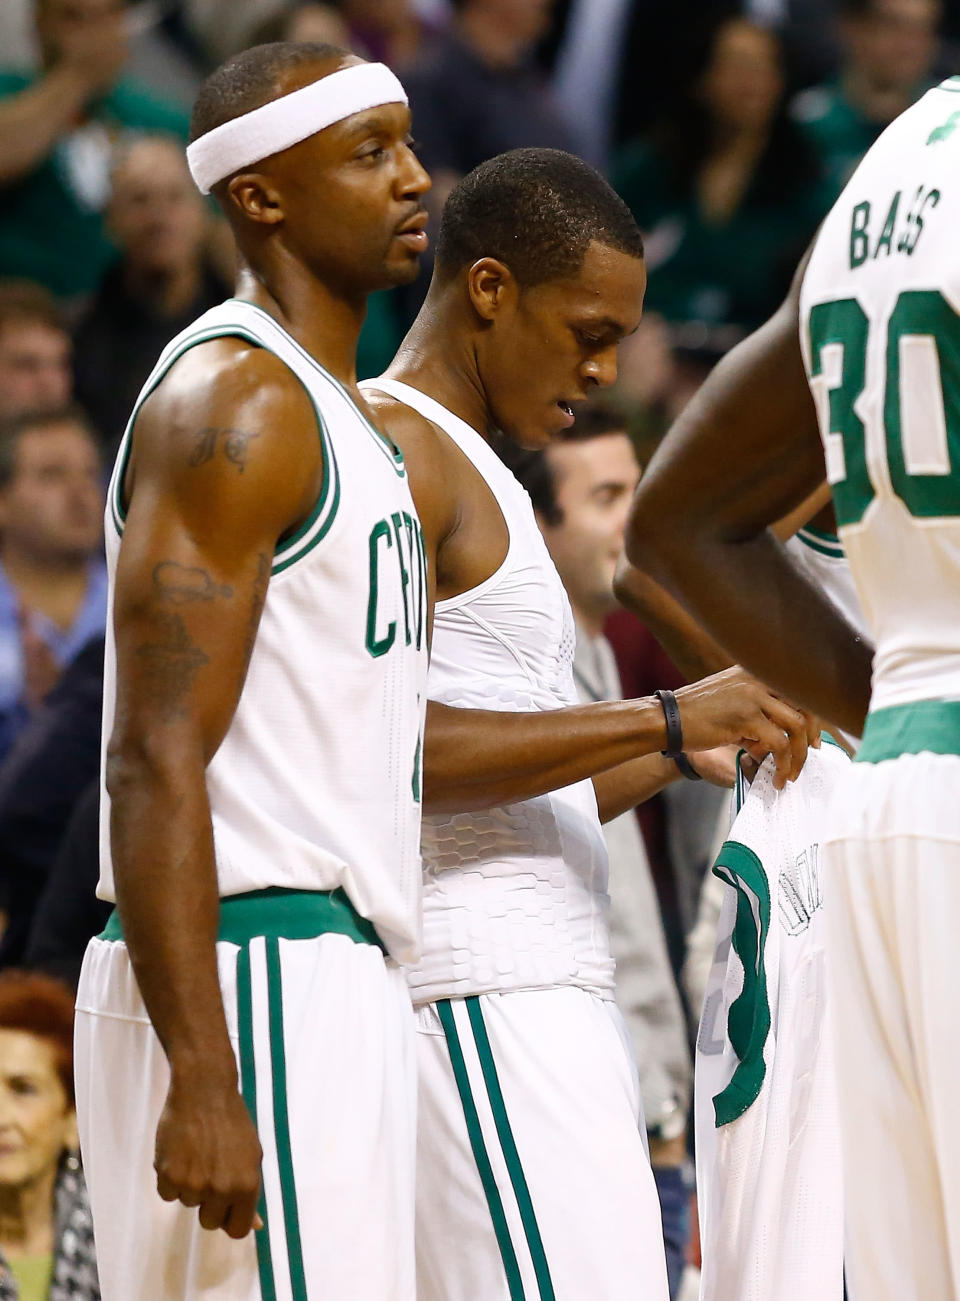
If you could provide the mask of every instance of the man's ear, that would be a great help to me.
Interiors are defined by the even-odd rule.
[[[492,321],[507,307],[515,304],[519,292],[516,280],[510,270],[501,261],[487,257],[479,260],[470,267],[466,275],[467,292],[473,308],[484,321]]]
[[[277,225],[285,219],[279,192],[267,176],[256,172],[245,172],[232,177],[227,186],[227,195],[230,201],[243,217],[250,221],[265,225]]]

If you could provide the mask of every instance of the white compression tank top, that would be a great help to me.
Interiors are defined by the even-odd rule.
[[[415,1003],[484,992],[575,985],[612,999],[614,970],[608,940],[608,862],[592,782],[588,780],[538,798],[482,812],[423,817],[424,904],[423,956],[409,976]],[[579,703],[572,674],[575,633],[570,604],[538,528],[529,496],[481,435],[428,396],[397,381],[380,379],[363,386],[388,393],[443,429],[482,475],[499,503],[509,534],[508,554],[499,569],[477,588],[436,604],[428,686],[429,699],[452,706],[513,712],[555,709]]]
[[[419,947],[419,822],[420,742],[426,683],[426,569],[422,537],[401,457],[364,417],[347,392],[267,314],[250,303],[229,300],[204,314],[168,345],[142,390],[120,449],[109,492],[105,529],[111,609],[124,520],[122,488],[134,418],[140,406],[181,354],[199,343],[222,336],[240,337],[277,355],[302,382],[316,409],[326,471],[318,503],[305,527],[278,545],[246,681],[230,727],[207,772],[220,894],[225,896],[273,887],[320,892],[343,886],[358,911],[374,923],[391,952],[403,961],[415,958]],[[104,752],[113,726],[117,662],[110,615],[107,624],[103,738]],[[109,797],[102,791],[100,898],[115,899],[109,832]]]

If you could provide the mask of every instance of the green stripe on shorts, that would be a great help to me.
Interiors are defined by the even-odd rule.
[[[286,1069],[283,1029],[282,984],[278,939],[274,937],[266,940],[266,950],[270,1045],[273,1079],[274,1121],[285,1230],[293,1301],[308,1301],[305,1279],[287,1106]]]
[[[511,1301],[525,1301],[525,1294],[517,1260],[496,1182],[487,1152],[458,1034],[450,1000],[441,1000],[435,1005],[445,1034],[453,1072],[462,1103],[470,1143],[486,1198],[506,1275]]]
[[[255,1125],[258,1125],[255,1062],[252,1016],[252,995],[249,948],[243,946],[237,956],[237,1016],[242,1095]],[[276,1301],[276,1288],[272,1264],[264,1180],[261,1175],[261,1187],[257,1210],[264,1226],[255,1233],[262,1301]]]
[[[464,999],[471,1025],[495,1123],[523,1224],[539,1288],[541,1301],[555,1301],[555,1293],[532,1202],[509,1121],[492,1051],[482,1014],[479,997],[471,996]]]

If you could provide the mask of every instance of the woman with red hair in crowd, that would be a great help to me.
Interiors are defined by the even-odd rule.
[[[73,1083],[73,996],[60,982],[39,974],[8,971],[0,974],[0,1301],[99,1301],[92,1221],[79,1160]]]

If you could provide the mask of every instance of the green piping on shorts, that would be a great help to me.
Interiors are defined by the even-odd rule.
[[[525,1291],[499,1192],[487,1151],[457,1029],[453,1010],[450,1000],[439,1000],[436,1005],[439,1018],[446,1038],[453,1074],[460,1097],[472,1151],[486,1199],[505,1272],[510,1301],[525,1301]]]
[[[855,762],[877,763],[906,754],[919,754],[924,752],[943,755],[960,755],[960,700],[929,700],[877,710],[868,714],[862,744],[855,758]]]
[[[266,889],[221,898],[217,940],[244,946],[257,936],[293,940],[308,939],[329,933],[341,934],[357,942],[385,948],[372,923],[360,915],[343,889],[315,892],[272,887]],[[118,911],[114,908],[99,938],[108,941],[123,941],[124,935]]]
[[[255,1056],[252,1020],[252,990],[249,947],[243,946],[237,956],[237,1021],[242,1095],[255,1126],[258,1126]],[[276,1287],[273,1269],[264,1181],[262,1177],[257,1209],[263,1226],[255,1232],[255,1236],[262,1301],[276,1301]]]

